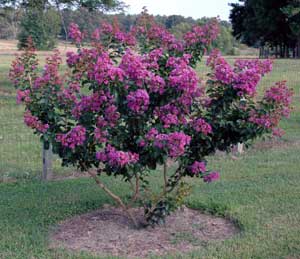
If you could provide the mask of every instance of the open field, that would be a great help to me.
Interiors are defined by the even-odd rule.
[[[260,88],[266,88],[276,81],[281,80],[287,80],[290,87],[294,88],[296,96],[294,103],[295,109],[290,119],[283,121],[282,125],[287,134],[280,140],[271,145],[267,142],[259,144],[234,160],[231,155],[222,155],[210,158],[209,167],[221,171],[221,181],[208,185],[201,182],[195,186],[193,194],[187,201],[188,206],[228,217],[234,219],[241,228],[241,234],[227,241],[216,243],[203,243],[202,248],[190,254],[183,256],[170,256],[164,258],[210,259],[214,258],[229,259],[300,259],[300,253],[300,102],[299,98],[300,82],[300,60],[276,60],[272,74],[265,77],[262,82]],[[41,167],[41,145],[36,137],[22,124],[22,115],[23,107],[15,104],[14,90],[6,77],[13,56],[0,54],[0,242],[0,259],[49,258],[102,258],[86,254],[75,254],[62,250],[48,249],[48,233],[58,222],[71,216],[86,212],[100,207],[112,201],[96,186],[92,180],[83,178],[42,183],[35,179]],[[115,192],[122,195],[128,194],[129,189],[127,185],[109,178],[105,178],[105,182],[111,184]],[[54,168],[57,174],[67,174],[71,169],[61,169],[57,160]],[[153,172],[152,182],[160,184],[161,179],[160,172]],[[17,182],[1,183],[3,178],[19,178]],[[207,70],[202,64],[199,68],[200,75],[204,76]],[[41,52],[41,60],[46,56]],[[228,57],[232,63],[234,58]]]

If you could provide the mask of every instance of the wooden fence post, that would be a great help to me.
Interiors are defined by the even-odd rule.
[[[43,145],[43,149],[42,153],[43,159],[43,166],[42,177],[41,177],[43,181],[46,181],[52,178],[53,174],[52,167],[52,149],[51,145],[48,146],[48,150],[47,147],[44,143]]]

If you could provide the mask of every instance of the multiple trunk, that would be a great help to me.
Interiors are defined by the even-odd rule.
[[[277,58],[300,58],[300,38],[298,42],[298,43],[293,46],[289,46],[285,44],[277,45],[273,47],[264,46],[259,48],[259,58],[272,58],[270,57]]]

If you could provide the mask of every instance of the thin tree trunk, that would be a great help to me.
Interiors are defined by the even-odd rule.
[[[263,57],[263,52],[262,48],[264,47],[260,47],[259,50],[259,58],[262,59]]]
[[[138,199],[139,195],[139,187],[140,189],[139,185],[139,181],[140,179],[138,175],[136,175],[135,185],[134,189],[134,191],[135,189],[134,194],[132,198],[132,202],[134,202]]]
[[[295,58],[299,58],[299,47],[298,42],[295,47]]]
[[[41,180],[45,181],[49,180],[53,178],[52,158],[53,154],[52,151],[52,147],[49,143],[49,145],[46,145],[47,144],[43,143],[43,148],[42,152],[43,160],[43,167]]]
[[[295,58],[296,54],[295,51],[295,47],[296,46],[292,47],[292,58]]]
[[[164,189],[164,195],[166,195],[167,191],[167,183],[168,185],[167,176],[167,162],[165,161],[163,166],[163,170],[164,184],[163,191]]]
[[[287,45],[285,45],[285,58],[289,58],[289,46]]]
[[[65,22],[62,11],[60,8],[59,2],[56,0],[55,2],[57,10],[60,16],[61,21],[65,35],[65,40],[68,41],[68,32]]]
[[[279,47],[280,49],[280,58],[282,58],[282,45],[281,43]]]
[[[92,178],[93,178],[98,186],[106,192],[109,196],[115,200],[127,214],[128,216],[132,221],[135,227],[138,228],[139,225],[138,224],[135,218],[128,208],[126,206],[119,196],[118,196],[108,189],[100,180],[98,176],[89,170],[87,171]]]
[[[13,35],[13,39],[17,39],[17,20],[16,22],[17,14],[16,15],[17,11],[14,6],[13,11],[13,16],[12,21],[13,19],[12,25]]]

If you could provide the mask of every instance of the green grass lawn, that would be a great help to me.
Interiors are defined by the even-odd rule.
[[[300,60],[276,60],[273,73],[264,78],[260,88],[264,88],[277,80],[287,80],[289,85],[294,88],[297,98],[295,98],[295,110],[290,119],[282,121],[282,125],[287,133],[277,145],[269,147],[252,148],[245,154],[233,160],[230,154],[211,157],[209,163],[210,168],[221,171],[221,180],[215,183],[207,184],[200,182],[196,184],[192,195],[187,201],[188,206],[232,218],[236,221],[241,228],[241,234],[223,242],[203,244],[202,248],[184,256],[164,257],[168,258],[200,258],[207,259],[211,258],[230,259],[267,259],[271,258],[294,259],[300,258],[300,122],[300,105],[299,101],[300,77]],[[12,56],[0,56],[0,89],[3,93],[0,99],[0,176],[7,175],[19,178],[18,182],[8,183],[0,183],[0,258],[7,259],[24,258],[28,259],[69,258],[102,258],[84,254],[75,254],[61,250],[53,250],[48,248],[48,234],[58,222],[69,217],[98,208],[107,203],[111,203],[110,199],[89,179],[76,179],[42,183],[35,179],[41,165],[40,144],[31,131],[22,125],[22,106],[15,105],[12,89],[5,76]],[[130,192],[127,185],[113,179],[104,178],[105,182],[110,185],[117,194],[124,195]],[[159,185],[161,181],[160,172],[153,172],[152,183]],[[58,174],[62,170],[57,161],[54,167]],[[199,66],[199,73],[205,74],[204,66]],[[22,180],[27,178],[31,180]]]

